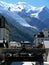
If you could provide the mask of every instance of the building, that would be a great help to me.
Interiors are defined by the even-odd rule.
[[[3,39],[7,41],[9,41],[9,31],[8,24],[5,18],[3,17],[5,16],[0,15],[0,40],[4,40]]]
[[[21,44],[19,42],[11,41],[9,43],[9,48],[20,48],[21,46]]]
[[[34,36],[34,42],[37,47],[39,44],[44,42],[45,41],[49,41],[49,30],[45,28],[45,29],[42,30],[42,32],[40,32]]]
[[[35,47],[40,48],[49,48],[49,43],[48,45],[49,41],[49,30],[47,29],[43,29],[42,32],[40,32],[34,36],[34,41]],[[45,62],[46,60],[47,62],[48,51],[46,49],[46,52],[43,57]]]
[[[8,47],[9,37],[9,29],[8,24],[5,18],[5,17],[0,14],[0,48],[7,47]]]
[[[5,18],[3,18],[5,17],[0,14],[0,60],[3,60],[4,57],[2,53],[2,48],[4,48],[8,47],[8,45],[7,41],[9,41],[9,33],[8,24]]]
[[[42,31],[44,35],[44,41],[43,41],[45,45],[46,48],[49,48],[49,29],[45,29],[47,28],[43,29]]]
[[[24,48],[28,49],[32,49],[33,45],[32,46],[31,42],[27,41],[21,41],[21,46]]]
[[[36,47],[43,42],[44,36],[43,32],[39,32],[38,34],[34,36],[34,43]]]

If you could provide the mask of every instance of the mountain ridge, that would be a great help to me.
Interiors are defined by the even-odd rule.
[[[0,1],[0,14],[2,14],[8,22],[9,24],[9,28],[11,26],[11,28],[10,28],[10,35],[12,36],[10,38],[12,38],[13,35],[13,41],[15,39],[16,40],[17,39],[18,40],[18,38],[21,38],[19,40],[25,39],[24,40],[28,40],[28,41],[33,39],[34,34],[38,33],[38,32],[42,31],[42,29],[47,28],[49,29],[49,27],[45,24],[45,20],[47,20],[47,18],[49,17],[49,9],[47,7],[43,6],[38,8],[37,7],[34,7],[24,2],[20,2],[18,4],[8,4],[9,3],[3,2],[3,1]],[[11,32],[14,31],[14,33]],[[17,33],[17,35],[15,35]],[[22,35],[24,35],[23,37]],[[28,38],[28,36],[30,37]],[[13,27],[13,26],[15,26]],[[13,29],[11,30],[11,29]],[[6,6],[7,5],[7,6]],[[21,5],[21,6],[20,6]],[[27,6],[28,5],[28,6]],[[48,20],[49,21],[49,20]],[[47,22],[46,23],[47,23]],[[11,25],[12,25],[12,26]],[[27,38],[28,38],[28,39]]]

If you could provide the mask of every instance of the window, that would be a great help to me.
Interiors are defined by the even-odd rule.
[[[5,27],[5,20],[4,22],[3,18],[0,18],[0,27]]]
[[[49,38],[49,35],[48,36]]]
[[[48,32],[49,34],[49,31]]]

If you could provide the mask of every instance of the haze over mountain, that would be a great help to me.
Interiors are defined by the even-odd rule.
[[[49,22],[48,24],[49,20],[49,9],[47,7],[43,6],[38,8],[30,5],[24,2],[19,2],[16,4],[12,4],[1,1],[0,2],[0,14],[5,17],[5,18],[7,21],[9,25],[10,35],[10,40],[14,40],[18,41],[25,40],[32,41],[33,39],[33,35],[41,31],[43,30],[41,29],[48,28],[49,30]],[[46,21],[47,21],[47,22],[46,23]]]

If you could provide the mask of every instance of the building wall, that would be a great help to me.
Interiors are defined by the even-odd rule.
[[[9,41],[9,31],[5,28],[0,28],[0,40],[3,40],[3,38],[8,41]]]
[[[49,37],[49,30],[47,29],[43,29],[43,32],[45,37]]]
[[[5,40],[9,41],[9,29],[8,24],[4,16],[0,15],[0,40],[6,39]]]

